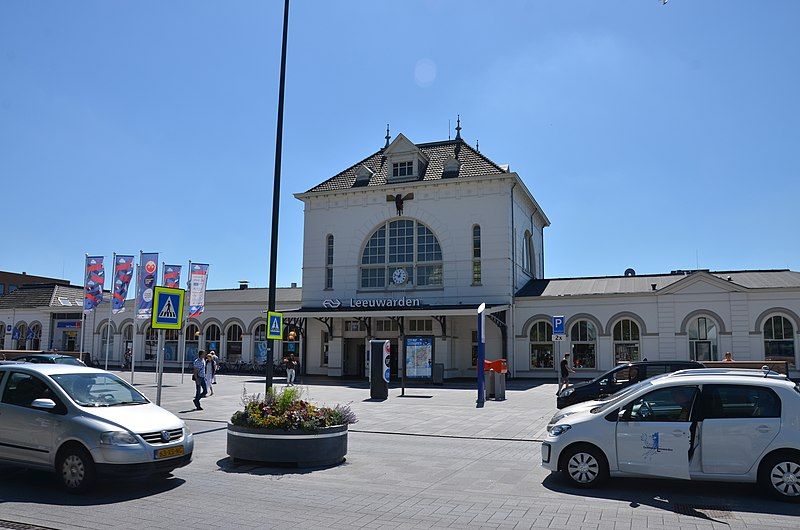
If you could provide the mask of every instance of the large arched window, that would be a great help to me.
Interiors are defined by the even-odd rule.
[[[16,343],[12,342],[12,346],[15,346],[14,349],[21,350],[26,350],[27,334],[27,325],[23,322],[19,322],[15,327],[12,337],[16,337]]]
[[[593,322],[582,320],[575,323],[571,329],[570,336],[572,351],[572,360],[574,368],[579,368],[592,369],[596,368],[597,338],[596,329]]]
[[[156,360],[157,352],[158,334],[157,330],[148,325],[145,334],[145,345],[144,360]]]
[[[709,317],[704,316],[700,316],[695,318],[689,323],[688,330],[690,358],[697,361],[714,361],[718,359],[718,354],[717,331],[715,322]]]
[[[472,285],[480,285],[482,281],[481,272],[481,229],[479,225],[474,225],[472,229]]]
[[[615,358],[615,363],[634,361],[640,361],[640,332],[638,324],[634,321],[630,319],[622,319],[616,323],[613,329],[613,335]]]
[[[199,344],[200,332],[198,327],[195,323],[187,325],[184,337],[185,345],[184,347],[185,351],[185,360],[192,361],[196,358],[199,348]]]
[[[257,325],[253,333],[253,358],[255,362],[260,364],[265,363],[267,354],[267,324],[265,320]]]
[[[31,350],[40,350],[41,342],[41,336],[42,330],[41,325],[37,322],[30,325],[29,335],[31,338]]]
[[[179,330],[175,329],[169,329],[165,331],[164,354],[164,360],[169,361],[176,361],[178,358]]]
[[[326,239],[326,262],[325,289],[333,289],[333,264],[334,242],[334,236],[331,234],[329,234]]]
[[[113,327],[108,323],[104,323],[99,330],[100,338],[100,358],[105,359],[107,351],[109,360],[113,359],[115,354],[114,349],[114,336]]]
[[[553,331],[551,323],[543,320],[534,323],[530,332],[530,365],[532,369],[553,368],[554,364],[554,349],[552,339]]]
[[[220,357],[221,353],[220,347],[221,331],[219,326],[215,324],[210,324],[205,330],[205,348],[206,352],[215,351]]]
[[[242,327],[235,323],[228,326],[226,333],[226,358],[228,361],[235,362],[241,360],[242,350]]]
[[[790,320],[783,316],[779,315],[775,315],[766,319],[764,323],[764,342],[765,360],[769,360],[788,361],[791,369],[795,367],[795,330]]]
[[[133,323],[129,323],[122,326],[123,355],[123,359],[126,359],[125,353],[130,351],[132,356],[133,350]]]
[[[385,288],[390,283],[397,286],[409,284],[422,287],[442,285],[442,251],[437,238],[424,224],[411,220],[398,220],[388,222],[376,229],[367,241],[362,254],[359,284],[361,288],[371,288],[378,289]]]

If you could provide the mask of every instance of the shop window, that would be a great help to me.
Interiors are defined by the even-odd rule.
[[[234,362],[241,360],[242,350],[242,327],[234,323],[229,326],[226,331],[226,360]]]
[[[145,345],[144,360],[155,360],[157,354],[158,332],[154,329],[148,325],[145,334]]]
[[[293,354],[298,361],[300,357],[300,336],[299,329],[293,325],[287,325],[284,330],[284,340],[282,341],[283,359]]]
[[[123,358],[127,359],[126,353],[129,352],[132,357],[133,353],[133,324],[128,324],[123,325],[122,330]]]
[[[99,354],[102,359],[105,359],[107,354],[109,360],[113,359],[115,355],[114,346],[114,335],[112,327],[108,322],[100,328],[100,350]]]
[[[432,320],[424,319],[410,319],[409,322],[409,332],[432,332],[433,328]]]
[[[210,324],[205,330],[205,348],[206,352],[215,351],[221,357],[220,343],[221,337],[221,331],[219,326],[215,324]]]
[[[718,359],[717,349],[718,350],[716,325],[713,320],[703,315],[692,320],[688,327],[690,358],[696,361],[714,361]]]
[[[164,361],[178,361],[178,356],[179,331],[178,329],[167,329],[164,334]]]
[[[266,362],[268,341],[267,336],[267,323],[265,321],[258,324],[255,329],[253,335],[253,357],[256,363],[262,364]]]
[[[185,350],[185,360],[192,362],[197,356],[199,349],[199,344],[200,332],[198,326],[192,323],[188,325],[183,338],[185,342],[184,348]]]
[[[775,315],[765,320],[763,329],[764,337],[764,342],[765,360],[782,361],[788,361],[790,368],[794,369],[796,364],[795,339],[795,332],[794,327],[789,319],[779,315]]]
[[[30,327],[28,334],[30,337],[31,346],[31,350],[41,350],[41,335],[42,331],[41,324],[37,323],[33,323]]]
[[[25,322],[21,322],[16,325],[14,330],[12,334],[12,338],[16,336],[16,343],[14,349],[21,350],[26,350],[27,336],[27,326]],[[12,340],[12,346],[14,343]]]
[[[329,359],[330,337],[328,331],[321,331],[321,366],[328,366]]]
[[[376,289],[385,288],[390,280],[394,286],[408,285],[427,286],[439,286],[443,284],[442,271],[442,252],[438,240],[431,230],[421,223],[404,219],[388,222],[376,229],[369,238],[362,253],[359,286],[366,289]],[[405,274],[394,274],[400,269],[404,270]]]
[[[480,285],[482,280],[481,275],[481,230],[479,225],[474,225],[472,231],[472,285]]]
[[[572,354],[573,366],[577,369],[596,369],[597,341],[596,328],[591,321],[582,320],[575,323],[571,328],[570,337],[572,349]]]
[[[325,288],[328,289],[333,289],[333,262],[334,240],[334,236],[331,234],[329,234],[326,239],[326,265]]]
[[[616,363],[640,361],[640,332],[638,324],[634,321],[630,319],[622,319],[616,323],[613,329],[613,335],[615,358]]]
[[[532,369],[543,369],[547,368],[552,369],[554,366],[554,344],[552,341],[553,332],[551,323],[543,320],[534,323],[530,332],[530,365]]]
[[[478,335],[477,330],[471,330],[471,367],[477,367],[478,351]]]

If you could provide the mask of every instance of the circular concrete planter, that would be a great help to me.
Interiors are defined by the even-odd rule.
[[[258,429],[235,426],[229,423],[227,427],[227,454],[233,459],[280,464],[292,464],[302,467],[330,466],[343,462],[347,451],[347,439],[348,429],[346,425],[323,428],[315,432]]]

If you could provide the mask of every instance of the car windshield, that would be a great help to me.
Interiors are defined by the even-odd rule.
[[[80,373],[76,374],[55,374],[50,376],[79,406],[92,407],[105,407],[127,405],[138,405],[148,403],[147,399],[134,388],[113,374],[101,373]]]
[[[86,366],[82,362],[73,357],[65,356],[63,357],[58,357],[54,358],[55,364],[60,364],[80,366]]]
[[[652,382],[663,376],[658,376],[653,378],[637,383],[598,401],[604,402],[597,407],[593,408],[590,412],[595,413],[600,413],[610,409],[617,405],[622,400],[643,388],[652,386]]]
[[[604,379],[612,379],[614,374],[623,369],[629,367],[628,363],[623,365],[620,365],[597,377],[590,382],[594,383],[598,382]]]

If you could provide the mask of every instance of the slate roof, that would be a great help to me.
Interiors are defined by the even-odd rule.
[[[516,297],[563,296],[630,294],[652,292],[652,284],[656,284],[656,289],[660,290],[687,277],[688,273],[681,272],[677,273],[654,275],[615,276],[545,279],[531,280],[516,293]],[[800,273],[786,269],[770,270],[708,271],[712,275],[726,281],[729,276],[734,284],[750,289],[779,288],[800,288]]]
[[[444,163],[452,156],[458,159],[461,163],[458,174],[452,177],[448,176],[444,178],[464,179],[477,176],[503,173],[508,172],[460,139],[454,140],[415,144],[418,149],[428,157],[429,161],[422,174],[416,181],[426,181],[439,180],[443,178]],[[370,187],[379,186],[387,184],[387,159],[383,156],[384,148],[376,152],[336,175],[310,189],[306,193],[340,190],[360,187],[364,185],[355,186],[356,176],[356,171],[363,165],[374,172],[366,186]]]
[[[61,304],[58,299],[60,297],[68,299],[71,307],[81,308],[81,303],[76,304],[75,300],[83,300],[83,287],[48,284],[36,284],[34,285],[26,285],[12,292],[0,297],[0,309],[14,309],[48,307],[68,307]]]

